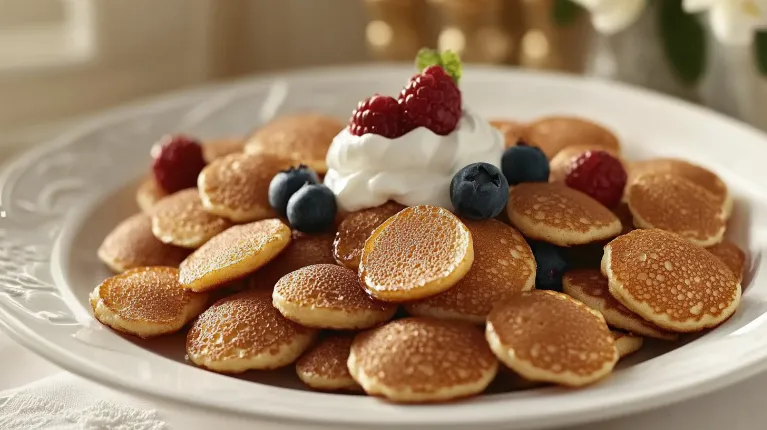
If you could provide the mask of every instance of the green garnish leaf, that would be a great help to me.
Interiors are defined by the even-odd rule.
[[[432,49],[426,48],[422,48],[418,53],[416,57],[416,66],[419,72],[421,72],[429,66],[438,65],[445,69],[446,73],[451,76],[457,84],[462,75],[462,64],[460,58],[457,53],[449,50],[442,52]]]

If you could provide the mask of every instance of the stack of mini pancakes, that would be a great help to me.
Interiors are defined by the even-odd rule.
[[[216,372],[231,374],[294,365],[299,379],[316,390],[363,392],[399,402],[435,402],[476,395],[492,384],[510,390],[551,383],[575,387],[593,383],[610,374],[619,358],[639,350],[645,337],[673,341],[681,333],[700,331],[720,324],[734,312],[739,303],[745,254],[735,245],[722,239],[732,204],[726,186],[713,172],[677,159],[625,162],[630,177],[623,205],[610,209],[563,184],[564,170],[571,159],[586,150],[602,149],[620,157],[619,141],[607,128],[579,118],[549,117],[527,124],[499,121],[493,123],[506,134],[508,146],[520,140],[541,147],[551,160],[552,182],[513,186],[504,221],[463,219],[442,208],[427,206],[404,207],[393,202],[340,216],[336,230],[313,235],[292,231],[271,209],[267,200],[269,180],[280,170],[302,162],[323,174],[326,148],[343,125],[332,118],[312,113],[275,119],[246,140],[211,141],[204,146],[208,165],[199,176],[198,187],[166,195],[150,177],[140,187],[136,196],[142,211],[121,222],[105,239],[97,254],[116,274],[95,288],[90,297],[96,319],[117,331],[142,337],[167,335],[188,328],[186,352],[191,363]],[[536,262],[527,239],[549,242],[577,254],[595,254],[563,277],[563,293],[535,289]]]

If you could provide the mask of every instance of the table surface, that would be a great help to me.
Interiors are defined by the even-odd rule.
[[[603,422],[567,428],[561,430],[723,430],[761,430],[767,428],[767,409],[764,405],[764,390],[767,386],[767,372],[725,389],[691,400],[648,412]],[[0,368],[0,391],[21,386],[63,371],[18,345],[0,331],[0,354],[3,364]],[[151,407],[157,409],[162,419],[168,423],[171,430],[181,429],[188,430],[207,429],[224,424],[228,430],[254,429],[253,423],[243,419],[202,412],[170,404],[152,403]],[[27,146],[29,141],[0,143],[0,164],[14,152]],[[127,403],[136,400],[116,391],[88,383],[93,392],[101,392],[117,401],[123,400]],[[298,430],[280,426],[278,430]],[[269,429],[277,427],[258,426],[259,429]],[[35,141],[41,136],[33,133]]]

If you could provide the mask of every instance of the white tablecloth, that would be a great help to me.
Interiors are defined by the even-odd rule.
[[[46,430],[72,429],[103,430],[140,430],[161,428],[165,430],[207,430],[213,428],[232,430],[252,430],[256,429],[299,430],[293,427],[258,425],[243,419],[135,398],[101,386],[72,375],[37,357],[14,342],[0,332],[0,357],[3,364],[0,368],[0,429],[5,430],[30,430],[29,425],[8,428],[8,424],[3,425],[3,415],[15,412],[9,409],[18,407],[7,403],[9,389],[23,394],[32,393],[38,396],[55,400],[64,403],[81,400],[92,402],[100,401],[125,407],[135,412],[135,420],[145,423],[162,423],[162,427],[152,427],[148,424],[140,427],[132,427],[128,421],[118,428],[114,423],[127,417],[129,421],[134,415],[126,414],[108,421],[94,419],[82,424],[74,424],[70,427],[37,427]],[[761,430],[767,428],[767,408],[765,404],[765,389],[767,385],[767,373],[729,388],[697,399],[650,412],[601,423],[574,427],[566,430]]]

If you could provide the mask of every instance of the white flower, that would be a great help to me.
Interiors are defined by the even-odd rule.
[[[591,15],[591,20],[593,25],[598,32],[609,35],[615,34],[627,28],[639,18],[646,5],[646,0],[573,0],[588,10]]]
[[[684,0],[684,9],[688,12],[693,13],[702,12],[708,10],[710,24],[714,34],[722,43],[737,45],[744,45],[751,42],[755,30],[767,28],[767,0]]]

